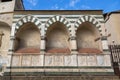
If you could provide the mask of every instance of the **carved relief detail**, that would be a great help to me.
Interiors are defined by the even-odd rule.
[[[104,66],[104,56],[100,55],[102,56],[97,56],[97,65],[100,66]]]
[[[40,56],[36,55],[37,56],[32,56],[32,66],[39,66],[40,64],[40,58],[39,60]]]
[[[63,66],[63,61],[64,63],[63,59],[63,56],[54,56],[54,66]]]
[[[53,56],[45,56],[45,66],[53,66]]]
[[[87,60],[86,56],[81,55],[83,56],[78,56],[78,66],[87,66]]]
[[[22,66],[30,66],[31,58],[30,56],[23,56],[22,59]]]
[[[71,64],[71,56],[70,55],[68,56],[69,55],[65,56],[65,64],[63,65],[68,66]]]
[[[91,55],[89,55],[88,57],[87,55],[87,60],[88,66],[96,66],[96,61],[95,56]]]
[[[20,57],[18,56],[14,56],[12,62],[12,66],[19,66],[20,62]]]

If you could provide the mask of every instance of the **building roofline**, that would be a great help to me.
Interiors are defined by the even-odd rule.
[[[103,14],[104,16],[105,22],[108,20],[110,15],[113,14],[120,14],[120,11],[115,11],[111,12]]]
[[[103,13],[103,10],[23,10],[26,11],[102,11]],[[18,11],[24,11],[22,10],[15,10]]]
[[[86,14],[87,15],[87,14],[97,14],[97,15],[100,15],[103,14],[103,10],[15,10],[16,15],[18,13],[19,14],[20,12],[23,12],[23,13],[36,13],[39,12],[39,14],[43,14],[44,13],[44,14]],[[18,12],[19,12],[19,13]]]
[[[104,15],[110,16],[112,14],[116,13],[120,13],[120,9],[119,11],[114,11],[103,14]]]

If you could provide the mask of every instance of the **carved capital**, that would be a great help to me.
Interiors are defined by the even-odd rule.
[[[41,36],[41,40],[46,40],[46,36]]]
[[[15,40],[15,36],[10,36],[10,40]]]
[[[71,40],[76,40],[76,36],[72,36],[68,39]]]
[[[40,51],[45,51],[45,49],[41,49]]]
[[[101,40],[107,40],[107,36],[103,36],[102,35]]]
[[[14,52],[14,49],[9,49],[8,51],[10,52]]]
[[[41,49],[40,52],[41,54],[45,54],[46,50],[45,49]]]
[[[103,51],[107,52],[111,52],[110,51],[109,49],[103,49]]]

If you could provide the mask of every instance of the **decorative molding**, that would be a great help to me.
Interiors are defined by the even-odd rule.
[[[40,51],[46,51],[46,49],[40,49]]]
[[[10,40],[15,40],[15,36],[10,36]]]
[[[46,40],[46,36],[41,36],[41,40]]]
[[[107,36],[103,36],[102,35],[101,40],[107,40]]]
[[[96,21],[98,20],[91,16],[83,16],[81,17],[76,21],[75,26],[77,28],[84,22],[88,21],[89,22],[95,25],[96,27],[97,28],[98,28],[98,30],[101,34],[101,29],[99,29],[100,28],[101,28],[100,22],[98,21]]]
[[[8,51],[10,52],[14,52],[14,49],[9,49]]]
[[[76,40],[76,36],[72,36],[68,39],[72,40]]]
[[[15,30],[17,30],[24,24],[30,22],[35,24],[38,28],[39,29],[41,27],[38,27],[42,24],[41,23],[38,18],[35,17],[31,15],[28,15],[23,17],[18,21],[17,22],[15,26]]]
[[[56,22],[57,22],[57,21],[62,23],[68,28],[68,32],[69,30],[70,26],[71,28],[70,23],[66,18],[59,15],[52,17],[46,22],[45,27],[46,27],[45,30],[46,32],[49,26],[50,28],[50,24],[51,25]]]
[[[110,51],[109,49],[103,49],[103,51],[107,52],[111,52]]]

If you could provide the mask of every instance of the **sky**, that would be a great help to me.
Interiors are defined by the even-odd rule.
[[[23,0],[25,9],[28,10],[103,10],[104,13],[107,13],[108,12],[120,10],[120,0]]]

